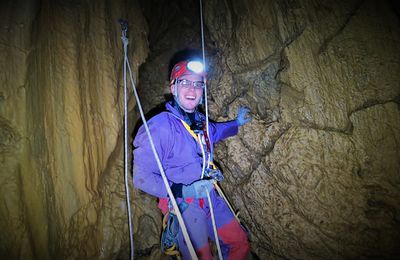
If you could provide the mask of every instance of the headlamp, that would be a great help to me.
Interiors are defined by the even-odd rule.
[[[204,64],[203,66],[202,62],[198,61],[189,61],[187,64],[187,68],[191,71],[197,74],[199,74],[203,72],[204,70]]]
[[[201,61],[197,60],[193,60],[189,61],[185,60],[175,64],[171,72],[170,76],[170,80],[171,84],[178,78],[182,76],[183,75],[190,74],[194,74],[201,75],[203,78],[205,75],[205,69],[204,65]]]

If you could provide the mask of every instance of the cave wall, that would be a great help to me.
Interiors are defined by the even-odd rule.
[[[400,40],[399,19],[392,2],[360,1],[253,1],[223,1],[206,3],[206,17],[207,27],[218,51],[211,83],[212,115],[220,120],[233,117],[239,104],[249,106],[254,114],[253,122],[241,130],[238,136],[230,139],[217,148],[218,157],[222,163],[227,180],[224,185],[251,231],[253,248],[261,259],[281,258],[292,259],[392,259],[399,255],[396,242],[400,237],[399,215],[400,203],[400,116],[399,112],[400,76]]]
[[[122,126],[123,122],[122,49],[118,18],[124,17],[130,20],[129,36],[135,40],[129,52],[135,74],[148,53],[147,26],[136,1],[0,1],[0,54],[2,58],[0,62],[0,156],[1,160],[0,179],[1,186],[0,225],[0,259],[7,259],[108,259],[129,254],[126,208],[124,196]]]
[[[244,105],[250,107],[255,120],[241,128],[238,136],[229,139],[218,145],[216,150],[217,160],[226,175],[222,185],[240,214],[242,220],[249,229],[253,252],[263,259],[395,259],[398,255],[397,242],[400,237],[399,214],[400,204],[400,122],[399,109],[400,49],[399,10],[394,1],[273,1],[251,0],[252,1],[204,1],[206,52],[209,69],[209,106],[211,118],[218,121],[233,119],[239,106]],[[147,111],[164,100],[168,92],[167,71],[168,60],[177,50],[200,47],[198,16],[198,8],[195,3],[184,1],[157,1],[158,7],[151,1],[141,1],[149,25],[149,45],[151,50],[148,61],[140,70],[141,82],[140,87]]]

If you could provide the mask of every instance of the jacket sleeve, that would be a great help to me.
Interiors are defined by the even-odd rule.
[[[232,120],[233,121],[221,122],[210,122],[209,125],[211,136],[214,143],[218,143],[218,142],[227,138],[235,135],[238,133],[238,129],[239,127],[236,121]]]
[[[167,191],[150,144],[150,142],[144,126],[141,126],[134,140],[133,161],[133,183],[135,187],[151,195],[159,197],[167,197]],[[170,132],[167,126],[169,125],[167,121],[157,119],[155,120],[150,120],[148,124],[155,148],[161,163],[168,149],[168,141],[170,137]],[[170,181],[168,185],[172,185]]]

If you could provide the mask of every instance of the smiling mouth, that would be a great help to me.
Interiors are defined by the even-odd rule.
[[[190,100],[194,100],[197,98],[194,96],[185,96],[186,99]]]

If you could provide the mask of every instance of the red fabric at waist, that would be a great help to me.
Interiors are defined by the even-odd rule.
[[[159,198],[158,208],[161,210],[164,215],[168,212],[168,208],[169,198]],[[199,199],[199,204],[201,208],[204,208],[204,199],[202,198]],[[189,204],[193,202],[195,200],[192,198],[187,198],[186,197],[185,202],[189,203]]]

